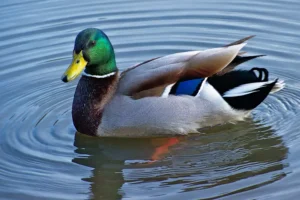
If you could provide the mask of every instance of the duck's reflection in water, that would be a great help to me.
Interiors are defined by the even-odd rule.
[[[97,138],[76,134],[74,144],[77,148],[78,157],[73,159],[73,162],[92,168],[92,176],[82,179],[91,183],[91,199],[119,199],[123,196],[128,197],[137,196],[159,198],[173,197],[171,199],[179,199],[183,197],[202,198],[212,198],[229,195],[256,188],[273,182],[285,176],[283,168],[288,164],[283,161],[286,157],[288,150],[284,145],[281,137],[276,135],[272,129],[249,120],[235,125],[224,125],[203,130],[201,135],[197,134],[175,138],[118,139],[114,138]]]

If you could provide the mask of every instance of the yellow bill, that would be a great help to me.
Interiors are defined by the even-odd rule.
[[[83,58],[83,55],[81,50],[79,54],[77,54],[74,52],[73,56],[73,60],[72,62],[61,78],[63,82],[68,82],[73,80],[78,77],[85,68],[88,62]]]

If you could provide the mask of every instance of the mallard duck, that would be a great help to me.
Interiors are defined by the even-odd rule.
[[[107,35],[101,30],[94,28],[90,28],[82,31],[77,35],[73,52],[73,61],[62,77],[62,81],[67,82],[72,81],[82,73],[75,92],[72,109],[72,116],[74,125],[78,132],[90,135],[112,137],[140,137],[182,135],[198,132],[200,128],[242,120],[270,94],[283,88],[284,82],[277,79],[269,81],[269,74],[266,68],[254,68],[250,70],[232,70],[239,64],[260,56],[242,56],[241,49],[246,45],[245,41],[254,36],[250,36],[220,48],[209,49],[202,51],[191,51],[159,57],[140,63],[120,73],[116,64],[114,49]]]

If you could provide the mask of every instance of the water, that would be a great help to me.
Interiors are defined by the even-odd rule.
[[[293,0],[286,1],[236,0],[225,1],[219,0],[188,0],[175,2],[170,0],[157,1],[115,0],[90,1],[68,0],[60,1],[12,0],[0,2],[0,53],[1,57],[0,74],[0,199],[10,200],[49,199],[141,199],[260,199],[298,199],[300,179],[299,145],[300,141],[299,123],[300,117],[300,61],[300,41],[299,34],[300,28],[299,1]],[[119,68],[124,69],[134,64],[150,58],[177,52],[218,47],[252,34],[258,35],[249,42],[245,50],[255,54],[265,54],[269,56],[243,64],[244,69],[255,66],[268,68],[272,76],[285,80],[288,85],[285,89],[271,96],[253,112],[252,117],[245,121],[234,125],[225,125],[203,130],[203,135],[193,135],[177,138],[129,139],[102,139],[77,134],[72,124],[71,115],[71,105],[74,91],[77,81],[67,84],[61,82],[60,77],[70,62],[74,39],[78,31],[90,27],[102,28],[109,36],[115,48]]]

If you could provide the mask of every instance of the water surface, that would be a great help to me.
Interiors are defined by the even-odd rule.
[[[300,175],[299,149],[300,139],[299,123],[300,117],[300,40],[299,33],[300,29],[299,0],[275,0],[271,1],[251,0],[212,0],[159,1],[115,0],[90,1],[68,0],[43,0],[12,0],[0,2],[0,53],[1,57],[0,74],[0,198],[5,200],[58,199],[176,199],[297,199],[299,195]],[[61,82],[60,77],[71,60],[74,39],[78,32],[89,27],[96,27],[104,30],[110,38],[115,48],[119,68],[123,70],[136,63],[155,57],[177,52],[218,47],[249,35],[258,35],[248,43],[245,50],[254,54],[264,54],[268,56],[244,64],[243,68],[260,67],[267,67],[273,78],[278,77],[286,81],[287,88],[271,96],[253,112],[252,116],[244,122],[205,129],[202,135],[195,134],[185,137],[176,138],[124,139],[95,138],[78,134],[72,124],[71,115],[71,105],[77,81],[67,84]]]

